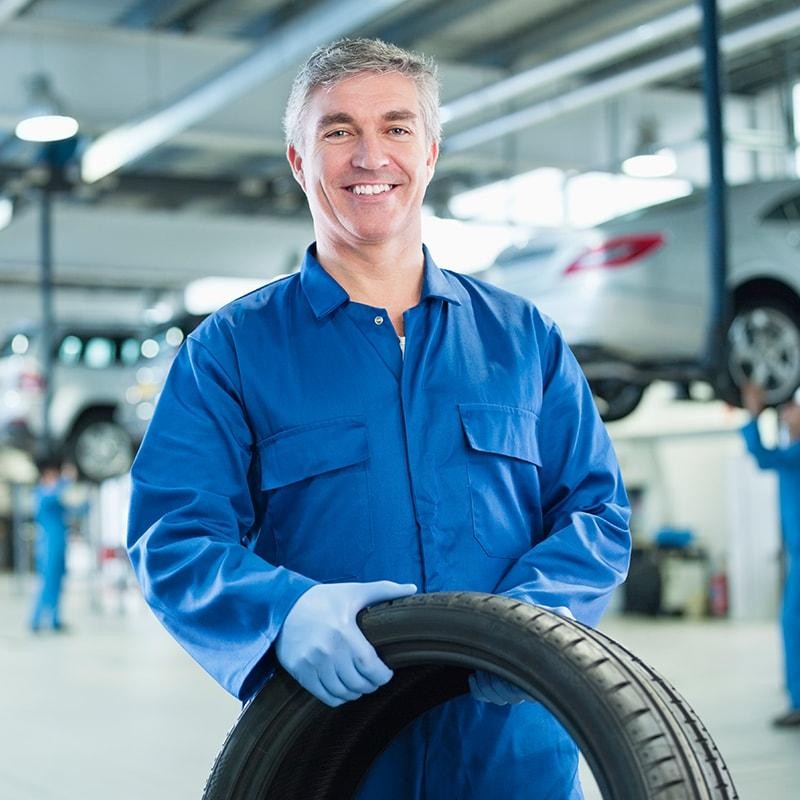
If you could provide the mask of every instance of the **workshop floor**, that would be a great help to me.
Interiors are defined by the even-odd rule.
[[[0,575],[0,795],[11,800],[142,800],[199,799],[211,763],[239,709],[238,703],[223,692],[162,631],[133,589],[118,593],[113,587],[100,587],[94,592],[73,580],[66,593],[64,618],[71,624],[70,633],[30,635],[25,628],[33,583]],[[602,627],[666,675],[693,706],[709,728],[727,762],[742,798],[795,799],[800,785],[800,730],[774,731],[768,725],[770,717],[783,710],[777,628],[767,623],[690,622],[609,617]],[[587,800],[599,795],[587,784]]]

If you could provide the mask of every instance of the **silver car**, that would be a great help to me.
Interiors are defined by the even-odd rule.
[[[83,477],[97,482],[130,468],[133,452],[131,436],[114,418],[121,394],[133,378],[142,342],[136,331],[110,326],[99,326],[76,323],[58,323],[54,336],[53,381],[49,420],[52,445],[77,467]],[[0,345],[0,441],[30,451],[34,449],[41,438],[44,425],[43,414],[44,386],[42,347],[38,327],[26,326],[10,331]]]
[[[606,420],[622,418],[635,408],[648,384],[656,378],[684,382],[706,376],[699,366],[704,353],[711,303],[711,282],[708,256],[706,194],[700,190],[688,196],[634,212],[585,231],[555,232],[535,238],[524,246],[505,250],[482,278],[531,299],[558,323],[585,371]],[[800,181],[780,181],[734,186],[729,189],[729,244],[728,283],[734,310],[727,331],[725,373],[711,378],[717,396],[732,403],[739,403],[739,387],[748,380],[764,385],[770,404],[786,401],[800,385]]]

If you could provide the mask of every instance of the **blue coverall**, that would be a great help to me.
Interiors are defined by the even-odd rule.
[[[67,484],[63,479],[51,485],[41,484],[35,488],[34,496],[35,512],[34,517],[37,529],[35,548],[35,558],[37,570],[40,577],[40,586],[31,617],[30,625],[33,630],[40,630],[44,618],[48,616],[54,629],[61,629],[60,608],[60,601],[63,579],[66,569],[66,553],[68,528],[67,519],[67,510],[61,499],[61,495]]]
[[[796,441],[784,448],[766,448],[761,441],[756,420],[752,420],[741,430],[749,452],[755,457],[759,468],[776,470],[778,476],[781,520],[786,568],[781,613],[781,623],[784,651],[786,684],[792,709],[800,709],[800,441]]]
[[[405,356],[386,310],[350,301],[345,291],[317,262],[311,245],[299,273],[261,288],[220,310],[190,335],[176,359],[134,466],[128,549],[142,588],[156,615],[197,661],[229,691],[244,700],[260,686],[276,663],[272,645],[291,606],[315,582],[390,580],[416,583],[421,591],[470,590],[498,593],[553,607],[566,605],[579,621],[596,624],[629,562],[628,504],[615,455],[584,378],[556,327],[525,300],[466,276],[438,269],[426,251],[421,302],[404,313]],[[552,717],[536,703],[499,707],[465,696],[433,710],[398,737],[376,763],[358,797],[400,800],[451,798],[578,798],[576,747]]]

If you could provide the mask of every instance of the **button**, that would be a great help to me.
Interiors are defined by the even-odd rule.
[[[374,323],[379,326],[383,324],[384,320],[383,316],[378,315],[374,317]]]

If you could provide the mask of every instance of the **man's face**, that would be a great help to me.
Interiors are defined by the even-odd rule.
[[[410,79],[398,73],[360,73],[328,88],[318,87],[311,96],[306,113],[302,152],[290,145],[287,155],[294,174],[307,196],[318,240],[327,246],[356,248],[367,245],[412,243],[420,238],[421,217],[420,210],[426,188],[432,176],[438,152],[437,144],[428,142],[420,111],[416,86]]]

